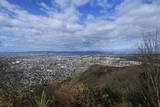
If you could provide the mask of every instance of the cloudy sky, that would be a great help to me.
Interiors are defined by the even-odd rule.
[[[156,27],[160,26],[160,0],[0,0],[0,38],[1,44],[0,51],[82,51],[93,50],[102,51],[111,50],[130,49],[134,49],[135,45],[141,38],[142,33],[152,30]]]

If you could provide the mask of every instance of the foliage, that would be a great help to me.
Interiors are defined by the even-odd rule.
[[[76,106],[77,107],[98,107],[96,106],[105,107],[119,107],[123,105],[125,107],[125,106],[128,107],[132,107],[132,106],[131,102],[129,102],[126,95],[118,91],[113,90],[115,89],[110,89],[112,88],[105,86],[107,87],[101,88],[96,88],[92,89],[87,87],[87,86],[83,84],[78,84],[80,85],[76,86],[74,94],[75,96],[76,102],[75,100]]]
[[[76,85],[73,90],[74,90],[75,105],[78,107],[90,107],[94,105],[95,104],[94,99],[93,93],[92,92],[86,85],[81,83],[81,84]]]
[[[43,91],[40,99],[33,99],[29,101],[31,101],[32,107],[47,107],[49,99],[48,101],[47,98],[47,97],[44,91]]]
[[[63,84],[61,84],[61,89],[57,88],[57,90],[54,90],[53,88],[47,89],[49,88],[48,86],[46,91],[46,89],[42,91],[43,90],[40,90],[41,94],[41,96],[37,95],[35,91],[29,92],[23,92],[18,95],[13,98],[10,95],[9,99],[14,99],[14,101],[7,100],[7,103],[3,106],[2,107],[43,107],[61,107],[59,106],[66,107],[133,107],[130,105],[132,105],[127,96],[121,92],[119,91],[117,91],[109,87],[97,88],[90,88],[86,85],[82,83],[80,83],[65,89],[65,85]],[[56,91],[53,93],[45,94],[50,91]],[[74,99],[71,102],[70,99],[69,101],[70,97]],[[65,91],[65,90],[69,90],[70,91]]]

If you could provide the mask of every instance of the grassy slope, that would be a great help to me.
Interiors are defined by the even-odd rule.
[[[75,83],[79,83],[81,82],[86,84],[91,87],[103,87],[107,85],[113,87],[113,88],[122,89],[123,91],[127,91],[128,90],[127,88],[133,89],[134,88],[138,87],[139,83],[138,85],[139,78],[138,78],[141,73],[141,71],[139,67],[138,66],[124,67],[119,68],[117,67],[111,67],[100,65],[94,65],[90,67],[89,66],[88,70],[85,71],[87,72],[83,72],[76,81]]]

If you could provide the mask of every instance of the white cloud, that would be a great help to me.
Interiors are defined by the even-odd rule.
[[[52,2],[57,4],[62,8],[67,8],[73,6],[80,6],[85,4],[89,2],[89,0],[55,0],[55,2]]]
[[[76,6],[80,6],[85,4],[89,2],[89,0],[72,0],[72,1]]]
[[[116,7],[115,12],[116,10],[116,15],[113,21],[108,20],[104,20],[106,15],[100,17],[96,17],[92,14],[88,14],[87,18],[84,22],[84,24],[80,24],[77,22],[81,21],[81,15],[84,13],[80,13],[77,9],[78,7],[92,1],[84,0],[55,0],[56,6],[60,6],[61,11],[57,11],[56,8],[50,7],[44,3],[39,3],[39,4],[49,16],[36,15],[32,14],[27,11],[20,8],[19,6],[12,4],[5,0],[0,0],[0,7],[6,8],[2,12],[0,9],[0,36],[3,35],[0,39],[11,41],[15,43],[14,45],[19,44],[24,45],[36,50],[40,49],[45,50],[45,49],[58,50],[102,50],[114,48],[127,48],[131,47],[133,45],[129,45],[121,47],[117,43],[125,44],[123,43],[134,42],[140,38],[142,31],[147,31],[156,27],[160,24],[160,5],[155,2],[152,4],[145,4],[138,0],[126,0],[122,3]],[[10,17],[8,13],[12,13],[15,17]],[[22,46],[16,46],[17,50],[22,48]],[[103,4],[108,1],[103,0],[103,2],[97,1]],[[99,5],[103,7],[105,6]],[[3,37],[6,36],[6,38]]]

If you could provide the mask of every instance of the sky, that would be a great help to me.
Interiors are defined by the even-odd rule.
[[[160,26],[160,0],[0,0],[0,41],[1,43],[0,48],[0,52],[11,52],[34,51],[100,51],[134,49],[136,45],[141,39],[144,32],[148,32],[152,31]]]

